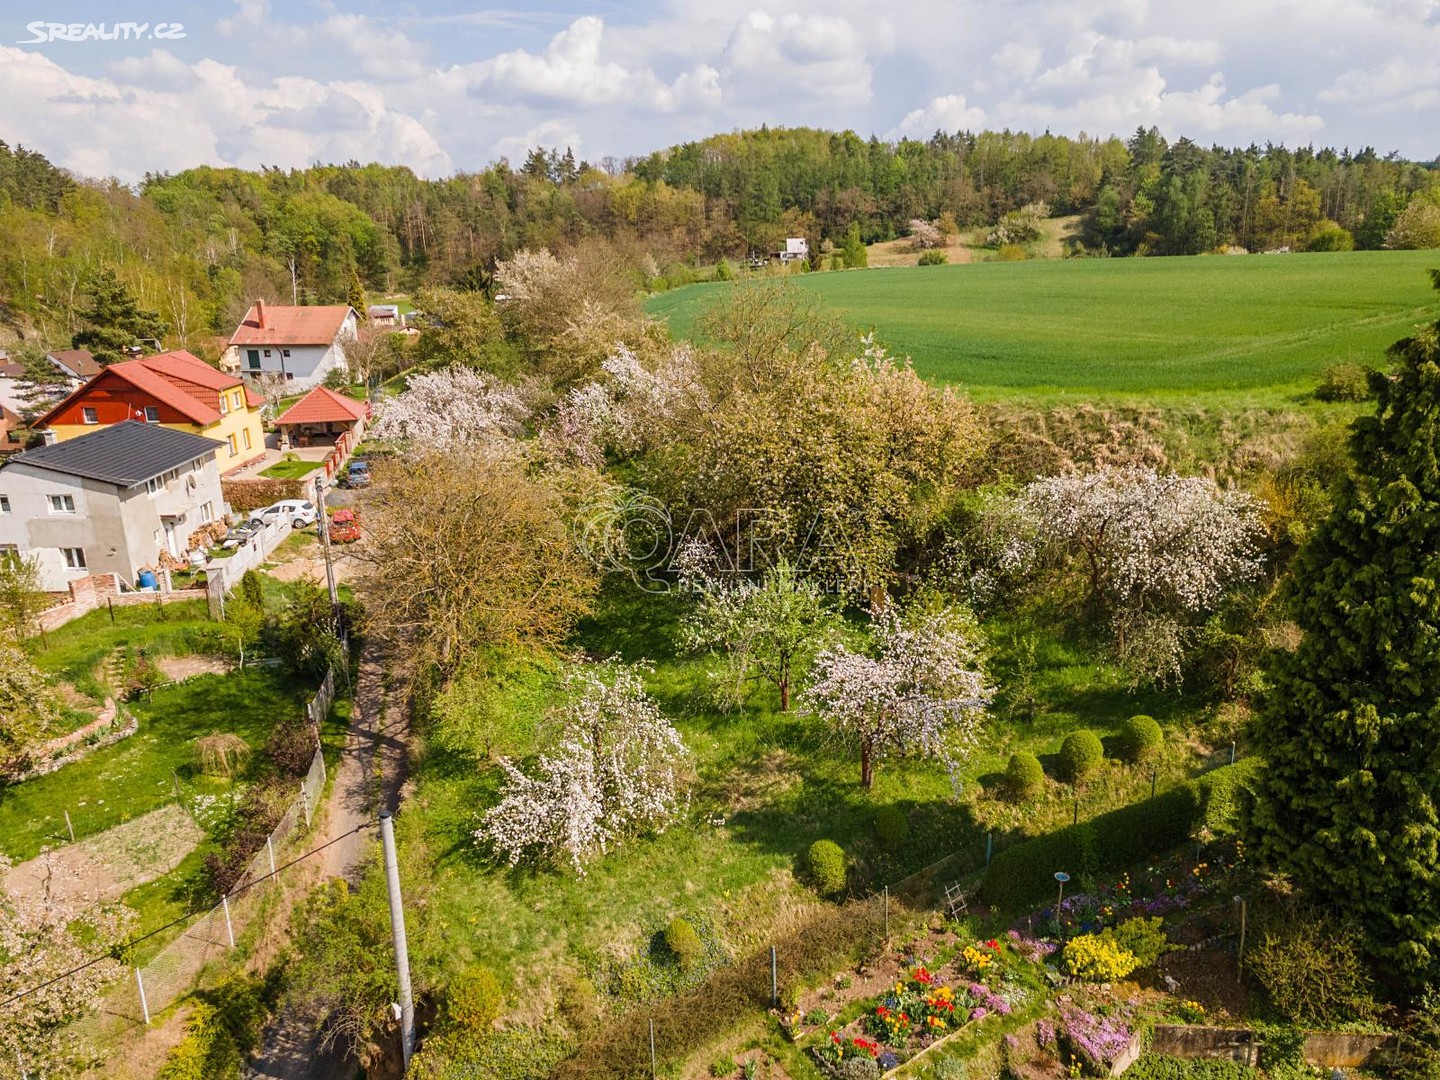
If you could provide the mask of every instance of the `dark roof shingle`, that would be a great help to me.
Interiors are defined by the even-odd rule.
[[[76,438],[26,451],[11,458],[6,467],[25,465],[101,481],[123,487],[133,486],[193,460],[211,455],[223,444],[216,440],[137,421],[124,421]]]

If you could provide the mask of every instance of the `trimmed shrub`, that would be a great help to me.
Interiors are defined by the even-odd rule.
[[[1163,745],[1164,738],[1162,729],[1153,717],[1141,714],[1133,716],[1123,723],[1121,734],[1121,745],[1126,758],[1133,762],[1143,761],[1155,755]]]
[[[1132,1080],[1254,1080],[1257,1074],[1254,1069],[1240,1062],[1218,1059],[1182,1059],[1164,1055],[1146,1054],[1137,1060],[1124,1074]]]
[[[1247,954],[1246,967],[1264,988],[1276,1012],[1294,1022],[1322,1028],[1340,1023],[1372,1018],[1378,1010],[1372,995],[1371,975],[1361,955],[1358,930],[1335,922],[1316,912],[1286,918],[1264,933],[1258,945]]]
[[[826,839],[814,841],[807,853],[807,867],[812,882],[818,893],[824,896],[831,896],[844,892],[846,885],[846,859],[842,848],[833,841]]]
[[[498,1017],[504,1004],[503,991],[493,971],[482,965],[472,965],[460,973],[446,988],[444,1007],[446,1019],[450,1024],[467,1029],[482,1030],[488,1029]]]
[[[664,939],[667,946],[676,958],[682,971],[691,971],[703,956],[703,945],[694,927],[685,919],[677,917],[668,924],[664,933]]]
[[[873,1059],[864,1056],[850,1058],[842,1061],[832,1069],[832,1074],[836,1080],[877,1080],[881,1075],[881,1070],[877,1062]]]
[[[1204,797],[1204,811],[1203,826],[1216,835],[1232,835],[1242,832],[1253,800],[1250,784],[1263,766],[1263,759],[1257,756],[1240,760],[1234,765],[1217,769],[1197,779],[1196,783]]]
[[[903,843],[909,834],[909,821],[907,816],[899,807],[892,804],[880,808],[876,813],[874,825],[877,838],[888,847],[894,847]]]
[[[1019,752],[1012,755],[1006,768],[1005,779],[1006,791],[1010,798],[1016,801],[1028,801],[1037,798],[1044,790],[1045,775],[1039,759],[1033,754],[1026,752]]]
[[[1095,770],[1104,760],[1103,746],[1099,738],[1093,731],[1082,729],[1067,736],[1062,743],[1059,753],[1059,770],[1062,778],[1072,783],[1076,783]]]
[[[1135,956],[1139,970],[1153,966],[1162,954],[1173,949],[1164,931],[1161,917],[1138,917],[1129,919],[1107,933],[1112,933],[1117,944]]]

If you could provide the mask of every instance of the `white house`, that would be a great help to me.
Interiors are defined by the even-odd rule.
[[[218,518],[224,511],[216,452],[223,444],[215,440],[153,424],[125,421],[82,436],[13,455],[0,469],[0,558],[37,556],[44,590],[61,593],[75,579],[98,573],[114,573],[134,586],[142,569],[157,567],[163,551],[178,559],[188,551],[192,534],[201,526]]]
[[[332,370],[348,371],[345,353],[346,344],[355,339],[357,332],[357,314],[349,305],[327,306],[274,306],[257,299],[232,336],[222,361],[222,367],[247,378],[270,374],[278,376],[299,392],[321,384]]]
[[[786,238],[784,250],[774,253],[774,257],[783,263],[809,258],[808,239],[802,238]]]

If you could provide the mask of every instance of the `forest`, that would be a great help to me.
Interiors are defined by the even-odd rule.
[[[173,175],[149,175],[134,190],[113,180],[72,177],[33,151],[0,145],[0,321],[12,338],[61,342],[81,326],[88,280],[101,267],[113,268],[143,308],[160,314],[176,344],[205,351],[206,337],[228,333],[254,295],[312,303],[344,301],[364,290],[408,294],[425,285],[488,289],[496,263],[526,248],[560,252],[601,244],[634,272],[636,288],[693,279],[696,268],[775,249],[785,236],[805,236],[815,257],[845,244],[895,239],[921,220],[962,228],[988,226],[1028,205],[1084,219],[1070,254],[1161,255],[1243,250],[1426,247],[1440,245],[1440,169],[1366,149],[1202,146],[1184,137],[1170,143],[1152,127],[1123,140],[1000,132],[958,133],[892,143],[847,132],[763,128],[710,137],[624,162],[585,163],[570,153],[535,149],[518,169],[503,159],[481,171],[429,181],[403,167],[351,162],[295,170],[198,167]]]

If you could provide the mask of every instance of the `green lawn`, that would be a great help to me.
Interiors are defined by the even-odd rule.
[[[309,461],[296,459],[292,461],[283,460],[262,470],[260,476],[277,479],[297,479],[307,476],[322,466],[323,461]]]
[[[1088,396],[1234,399],[1247,404],[1301,396],[1313,386],[1318,370],[1338,360],[1382,364],[1384,348],[1440,311],[1426,269],[1440,264],[1440,251],[1088,260],[1056,260],[818,273],[788,279],[838,310],[857,328],[872,329],[894,352],[911,355],[920,374],[937,381],[963,384],[980,399],[1018,396],[1046,400]],[[677,337],[690,334],[694,320],[729,284],[699,284],[656,296],[646,305],[652,314],[667,319]]]
[[[509,870],[487,859],[471,838],[479,813],[497,799],[499,771],[432,746],[418,767],[416,800],[401,818],[402,843],[425,847],[435,858],[423,871],[435,885],[433,913],[444,933],[443,964],[482,961],[507,974],[520,986],[554,979],[553,968],[592,968],[602,957],[642,950],[651,935],[675,915],[705,915],[736,949],[758,947],[771,924],[810,896],[787,876],[812,840],[827,836],[841,843],[859,864],[857,881],[876,887],[955,852],[978,866],[990,831],[998,843],[1070,822],[1074,809],[1070,793],[1056,785],[1044,803],[1021,810],[988,796],[1011,751],[1023,747],[1053,755],[1065,734],[1084,725],[1111,736],[1132,713],[1150,712],[1172,731],[1195,726],[1197,702],[1178,693],[1127,693],[1117,671],[1096,662],[1081,647],[1050,637],[1037,651],[1038,718],[1018,724],[998,715],[960,772],[958,799],[946,772],[935,764],[887,759],[880,764],[872,792],[860,788],[858,758],[826,742],[813,720],[777,713],[775,695],[759,692],[746,708],[722,713],[707,703],[712,661],[676,654],[670,640],[681,601],[614,588],[603,594],[597,615],[581,626],[574,645],[590,653],[655,662],[648,685],[695,755],[697,777],[687,818],[660,836],[628,840],[589,866],[583,879],[568,871]],[[533,728],[553,694],[553,674],[541,667],[505,687],[503,698],[512,712],[497,750],[524,756],[535,748]],[[1114,763],[1080,800],[1084,818],[1149,793],[1150,777]],[[893,802],[909,812],[912,836],[895,851],[879,851],[873,828],[875,811]],[[994,625],[995,667],[1004,685],[1018,627]],[[1177,746],[1160,772],[1161,788],[1185,776],[1196,761]]]

